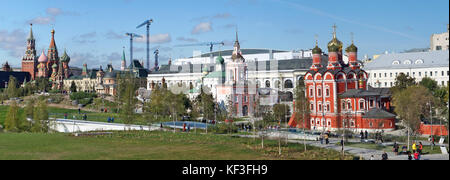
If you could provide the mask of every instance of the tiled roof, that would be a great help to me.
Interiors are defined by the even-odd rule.
[[[374,91],[358,89],[351,89],[339,95],[339,97],[345,98],[362,97],[378,96],[382,95],[379,93]]]
[[[368,119],[386,119],[395,118],[396,116],[397,115],[393,114],[381,109],[375,108],[376,109],[372,109],[368,112],[363,115],[363,118]]]
[[[381,55],[376,59],[369,63],[365,64],[364,69],[368,70],[385,69],[390,69],[419,68],[436,67],[449,66],[449,51],[432,51],[428,52],[419,52],[405,53],[385,54]]]

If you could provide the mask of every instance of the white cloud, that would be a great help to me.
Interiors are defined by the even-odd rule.
[[[62,14],[63,13],[61,9],[59,8],[47,8],[46,13],[53,16],[57,16]]]
[[[53,23],[54,23],[55,19],[54,17],[37,17],[33,19],[32,19],[27,22],[29,24],[31,23],[34,24],[47,25]]]
[[[192,34],[197,34],[204,33],[212,31],[212,27],[211,22],[205,22],[201,23],[195,26],[191,33]]]
[[[5,50],[11,57],[16,58],[18,58],[13,60],[15,61],[11,61],[9,62],[13,65],[17,65],[19,64],[14,64],[14,62],[19,62],[20,64],[20,60],[16,60],[19,59],[24,55],[26,47],[26,33],[22,30],[17,29],[10,32],[6,30],[0,30],[0,49]]]

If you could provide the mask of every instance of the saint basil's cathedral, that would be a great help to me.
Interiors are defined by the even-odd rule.
[[[50,31],[52,36],[50,44],[47,54],[43,50],[39,57],[38,57],[36,53],[35,42],[31,25],[30,29],[30,33],[27,39],[27,49],[22,59],[22,71],[30,73],[31,79],[32,80],[43,78],[48,78],[52,85],[52,89],[57,89],[61,90],[63,87],[63,80],[69,78],[70,74],[71,75],[69,67],[70,58],[65,51],[61,57],[59,57],[58,51],[55,40],[55,30]]]

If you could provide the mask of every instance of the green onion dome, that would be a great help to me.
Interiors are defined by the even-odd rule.
[[[339,50],[339,46],[332,44],[332,45],[328,47],[330,53],[331,52],[338,52]]]
[[[70,62],[70,58],[67,54],[65,49],[63,56],[61,58],[61,62]]]
[[[224,60],[225,61],[223,57],[219,55],[220,56],[216,58],[216,63],[219,64],[224,64]]]
[[[357,52],[358,50],[358,49],[353,43],[348,47],[346,48],[346,52]]]
[[[322,51],[317,45],[312,51],[313,54],[322,54]]]

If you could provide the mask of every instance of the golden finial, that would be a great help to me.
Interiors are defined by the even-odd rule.
[[[318,35],[316,33],[315,38],[316,42],[316,46],[318,46]]]
[[[335,24],[331,27],[333,27],[333,37],[336,38],[337,28],[336,24]]]
[[[354,33],[352,32],[350,33],[351,37],[351,41],[353,45],[354,43]]]

